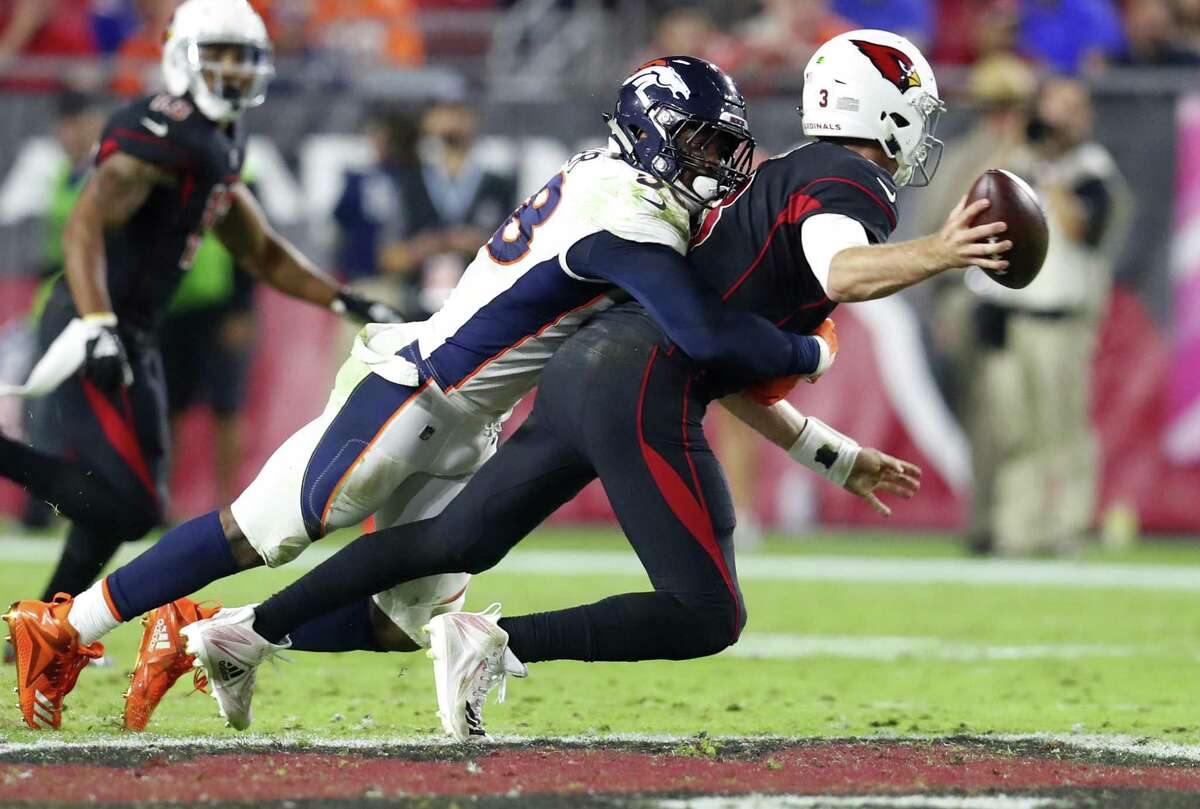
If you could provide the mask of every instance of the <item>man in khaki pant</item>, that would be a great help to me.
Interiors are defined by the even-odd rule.
[[[1092,356],[1101,319],[1106,312],[1114,260],[1128,221],[1127,192],[1109,152],[1091,140],[1092,110],[1086,87],[1072,80],[1052,79],[1041,88],[1027,127],[1027,147],[1011,157],[1010,166],[1033,183],[1046,208],[1051,244],[1040,276],[1025,290],[1010,290],[996,285],[974,270],[968,273],[967,286],[980,297],[975,319],[978,349],[970,386],[968,426],[977,478],[972,523],[972,550],[1007,556],[1070,552],[1089,530],[1096,506],[1100,461],[1090,417]]]

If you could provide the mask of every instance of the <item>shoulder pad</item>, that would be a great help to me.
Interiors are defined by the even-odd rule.
[[[661,243],[684,255],[690,235],[690,218],[689,213],[662,182],[618,159],[609,158],[611,169],[589,179],[595,183],[592,219],[597,226],[621,238],[644,243]]]

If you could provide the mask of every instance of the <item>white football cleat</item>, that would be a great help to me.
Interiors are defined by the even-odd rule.
[[[431,642],[427,655],[433,659],[439,714],[444,730],[459,741],[485,736],[482,714],[482,708],[489,692],[499,685],[497,702],[504,702],[507,676],[526,677],[529,670],[507,648],[508,634],[496,624],[500,617],[500,606],[497,602],[481,613],[453,612],[434,617],[425,628]]]
[[[258,666],[279,652],[290,647],[290,639],[281,644],[272,644],[253,630],[256,604],[234,609],[221,609],[213,617],[193,623],[182,628],[179,633],[186,639],[186,652],[197,657],[193,666],[205,669],[221,714],[235,730],[244,730],[252,723],[251,705]]]

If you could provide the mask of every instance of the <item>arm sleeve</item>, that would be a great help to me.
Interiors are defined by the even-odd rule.
[[[866,230],[858,220],[843,214],[822,213],[808,218],[803,222],[801,232],[803,252],[814,275],[823,290],[827,290],[827,284],[832,260],[838,253],[848,248],[868,245],[869,241]]]
[[[815,372],[820,360],[820,347],[813,337],[782,332],[763,317],[725,307],[716,293],[699,282],[695,271],[684,258],[665,245],[631,242],[604,231],[582,239],[567,254],[568,271],[579,277],[608,281],[624,289],[641,303],[673,342],[699,363],[716,366],[747,382]]]

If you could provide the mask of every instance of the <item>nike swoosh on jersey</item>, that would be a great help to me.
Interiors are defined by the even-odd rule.
[[[896,192],[890,189],[881,178],[877,177],[877,181],[880,185],[889,201],[895,203],[897,197]]]
[[[168,124],[161,122],[157,122],[147,117],[143,117],[140,123],[150,132],[156,136],[161,138],[166,137],[168,130]]]
[[[644,201],[661,210],[665,211],[667,207],[666,203],[653,200],[649,198],[639,194],[638,196]]]

